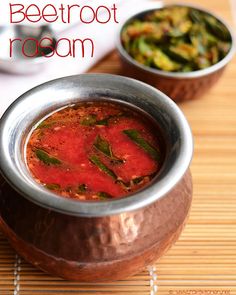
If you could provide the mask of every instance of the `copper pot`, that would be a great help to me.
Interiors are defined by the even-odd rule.
[[[193,148],[191,131],[187,122],[180,110],[168,97],[159,91],[139,81],[117,76],[97,75],[83,75],[64,78],[49,82],[35,88],[20,97],[6,112],[0,122],[0,168],[5,180],[1,182],[0,197],[0,226],[12,245],[20,255],[40,269],[66,279],[88,282],[110,281],[124,278],[135,273],[161,256],[179,237],[188,216],[192,195],[192,183],[188,168],[191,160]],[[153,180],[150,185],[126,198],[100,202],[84,202],[63,198],[45,189],[34,181],[25,164],[24,149],[26,139],[33,125],[46,114],[63,106],[83,100],[96,100],[100,99],[117,101],[134,106],[142,112],[153,118],[158,125],[164,138],[166,156],[161,171]]]

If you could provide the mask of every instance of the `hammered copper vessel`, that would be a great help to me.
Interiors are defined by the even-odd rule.
[[[0,193],[0,226],[12,245],[20,255],[40,269],[66,279],[88,282],[96,282],[118,280],[134,274],[160,257],[179,237],[188,216],[192,195],[192,185],[190,173],[188,169],[193,149],[191,132],[187,122],[180,110],[169,98],[159,91],[138,81],[122,77],[109,75],[83,75],[64,78],[43,84],[24,94],[9,108],[1,120],[0,127],[0,167],[5,180],[1,180]],[[150,185],[126,198],[99,202],[84,202],[63,198],[45,189],[34,181],[25,165],[24,150],[25,142],[28,134],[35,122],[46,114],[63,106],[83,100],[96,100],[98,99],[117,101],[135,106],[153,118],[158,125],[162,133],[166,150],[166,156],[161,171],[153,180]]]

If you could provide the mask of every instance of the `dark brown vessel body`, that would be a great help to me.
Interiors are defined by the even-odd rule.
[[[0,227],[14,248],[28,261],[43,270],[66,279],[88,282],[96,282],[118,280],[136,273],[141,269],[157,260],[178,238],[186,221],[191,204],[192,194],[192,184],[189,170],[178,184],[164,197],[150,205],[138,210],[109,216],[88,218],[66,215],[34,204],[20,195],[2,180],[0,195]]]

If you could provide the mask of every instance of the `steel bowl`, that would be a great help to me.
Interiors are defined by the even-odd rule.
[[[54,52],[50,50],[44,50],[44,54],[38,54],[38,56],[35,56],[36,49],[36,45],[35,41],[41,42],[40,44],[44,46],[51,46],[55,51],[56,47],[56,43],[57,39],[56,34],[49,26],[46,25],[38,26],[18,25],[10,25],[0,26],[0,37],[1,41],[0,56],[0,70],[12,74],[31,74],[39,72],[48,60],[48,56]],[[24,40],[29,39],[25,44],[24,49],[24,55],[22,49],[22,45],[25,42],[14,42],[11,50],[9,43],[10,38],[11,40],[18,39]],[[54,42],[52,44],[46,39],[50,39]],[[12,55],[11,57],[10,51],[12,51]]]
[[[164,253],[178,238],[182,230],[189,212],[192,196],[192,185],[189,167],[193,151],[193,144],[191,131],[185,117],[173,101],[169,99],[166,95],[152,87],[136,80],[118,76],[98,74],[88,74],[58,79],[39,86],[29,91],[17,99],[9,108],[3,116],[0,122],[0,170],[4,178],[0,187],[0,226],[12,245],[20,255],[40,269],[63,278],[88,282],[93,281],[108,281],[120,279],[137,272],[144,267],[152,263]],[[95,202],[78,201],[61,197],[45,189],[34,180],[27,169],[25,157],[25,145],[28,134],[36,122],[46,115],[59,108],[81,101],[97,101],[95,100],[115,101],[138,108],[143,115],[147,114],[153,118],[160,128],[164,141],[166,154],[164,162],[160,172],[153,180],[150,185],[128,197],[114,200]]]
[[[135,78],[145,82],[153,86],[162,91],[176,102],[194,99],[194,98],[199,97],[209,90],[218,80],[222,74],[226,66],[234,56],[235,50],[235,38],[230,26],[221,18],[210,11],[197,6],[182,4],[169,4],[162,7],[143,11],[130,17],[122,26],[117,41],[117,49],[122,63],[123,71],[126,76]],[[219,20],[227,29],[231,35],[232,45],[226,56],[216,64],[204,69],[185,73],[181,72],[168,72],[148,67],[139,63],[127,53],[122,44],[121,39],[121,33],[124,27],[135,18],[142,19],[147,14],[153,11],[159,10],[170,6],[181,6],[194,8],[209,14]]]

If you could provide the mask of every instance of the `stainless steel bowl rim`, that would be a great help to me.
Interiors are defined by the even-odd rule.
[[[205,76],[215,72],[227,65],[233,57],[236,51],[236,38],[234,33],[230,26],[227,22],[217,15],[206,9],[200,6],[181,3],[175,3],[173,4],[168,4],[161,7],[153,8],[141,11],[142,12],[137,13],[132,16],[127,20],[125,22],[121,27],[120,32],[117,39],[116,47],[120,55],[124,58],[131,64],[147,72],[147,74],[150,73],[154,74],[168,78],[175,79],[191,79]],[[231,47],[229,51],[225,57],[217,63],[207,68],[200,70],[189,72],[184,73],[180,72],[169,72],[156,69],[143,65],[130,56],[124,48],[121,41],[121,33],[125,25],[130,22],[134,18],[139,17],[139,16],[153,11],[162,9],[166,7],[171,7],[173,6],[181,6],[193,8],[200,10],[211,15],[217,19],[226,27],[230,34],[232,42]]]
[[[193,141],[191,131],[187,121],[182,112],[172,100],[160,91],[142,82],[132,79],[120,76],[105,74],[82,74],[84,75],[72,76],[58,79],[45,83],[34,88],[19,97],[8,109],[0,120],[0,170],[5,178],[21,195],[40,206],[70,215],[92,217],[106,216],[123,213],[139,209],[148,205],[158,200],[163,197],[176,186],[186,172],[190,164],[193,152]],[[70,94],[79,98],[79,93],[81,88],[86,88],[87,84],[94,85],[95,95],[97,88],[101,87],[102,91],[105,85],[115,93],[118,92],[122,94],[123,89],[129,90],[139,94],[142,93],[143,97],[149,96],[154,106],[158,102],[163,109],[167,120],[174,120],[179,131],[180,151],[174,163],[170,163],[170,168],[167,174],[157,181],[154,180],[150,185],[128,197],[109,201],[91,202],[78,201],[66,198],[56,195],[34,181],[29,172],[27,176],[18,166],[19,157],[22,156],[18,150],[14,152],[16,143],[10,138],[15,131],[15,136],[22,140],[22,136],[16,131],[19,126],[20,122],[24,122],[30,116],[34,117],[33,110],[37,110],[47,104],[52,103],[50,100],[54,92],[59,93],[63,88],[69,96],[70,88],[74,86],[77,93]],[[42,93],[49,96],[42,101],[36,99],[32,105],[31,98],[41,97]],[[68,106],[67,97],[64,98],[65,104]],[[29,105],[28,111],[24,106]]]

